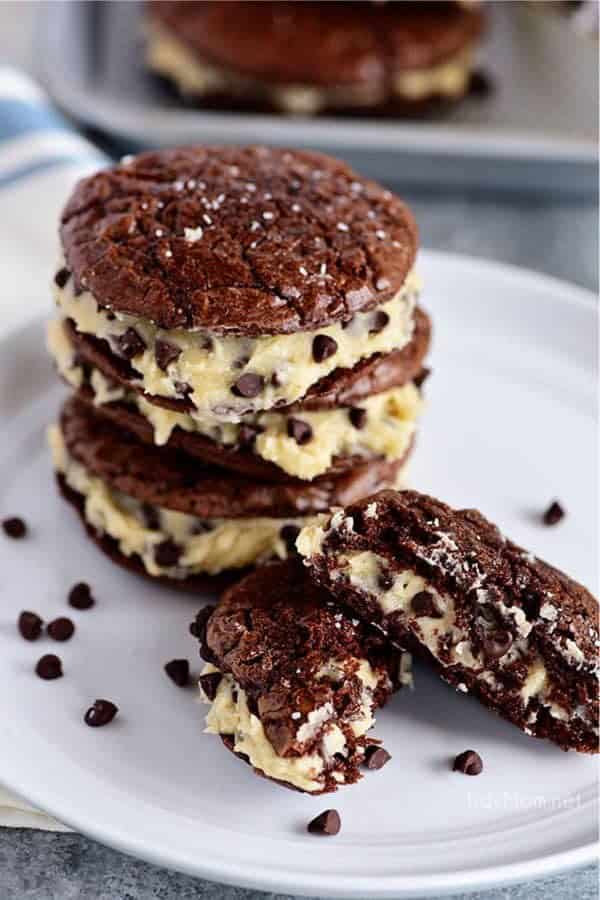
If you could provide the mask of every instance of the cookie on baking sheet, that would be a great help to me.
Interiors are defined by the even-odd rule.
[[[377,623],[396,644],[417,650],[433,662],[444,679],[462,692],[469,692],[529,735],[554,740],[561,748],[589,752],[598,751],[598,603],[587,589],[507,539],[476,510],[454,510],[438,500],[413,491],[385,491],[331,514],[303,530],[296,544],[314,579],[365,621]]]
[[[367,735],[374,722],[374,712],[408,676],[407,655],[395,650],[378,631],[337,611],[324,591],[311,585],[301,564],[295,559],[262,567],[228,590],[213,610],[202,610],[192,628],[201,643],[201,654],[207,663],[199,680],[203,698],[210,704],[206,731],[220,736],[227,747],[250,764],[258,773],[291,788],[317,795],[357,781],[370,741]]]
[[[397,483],[404,461],[363,463],[351,471],[305,483],[274,484],[250,481],[242,476],[202,463],[180,451],[156,447],[139,441],[133,434],[98,416],[91,406],[74,398],[64,405],[59,425],[49,429],[55,468],[68,488],[80,498],[84,521],[100,535],[113,539],[122,555],[140,560],[149,575],[183,580],[202,573],[213,574],[258,563],[272,557],[286,558],[302,525],[318,512],[328,509],[332,503],[351,502],[381,486]]]
[[[433,100],[456,101],[467,92],[484,16],[478,6],[447,2],[191,2],[148,2],[146,9],[146,60],[150,69],[173,83],[183,96],[205,101],[245,102],[287,113],[310,115],[325,111],[371,110],[395,103],[398,112],[415,112]]]

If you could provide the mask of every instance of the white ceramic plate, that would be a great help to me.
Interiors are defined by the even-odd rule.
[[[175,656],[197,657],[195,643],[186,630],[201,600],[162,589],[112,566],[82,532],[74,513],[55,494],[43,429],[55,415],[61,394],[44,354],[41,323],[0,344],[0,410],[5,433],[0,448],[0,515],[22,514],[31,526],[31,536],[20,544],[0,537],[0,778],[9,788],[78,830],[135,856],[211,879],[272,890],[337,897],[402,897],[450,892],[532,877],[593,860],[596,837],[596,762],[531,739],[419,669],[414,692],[404,691],[379,716],[377,732],[394,756],[390,765],[333,798],[307,798],[256,778],[214,738],[202,734],[202,710],[191,691],[177,689],[163,674],[162,665]],[[517,540],[595,589],[597,556],[594,304],[590,295],[560,282],[503,266],[439,254],[423,253],[424,303],[435,322],[434,374],[427,386],[428,408],[412,472],[412,483],[454,504],[479,507]],[[26,643],[18,636],[14,622],[23,607],[38,611],[46,620],[66,611],[66,589],[80,578],[90,582],[99,601],[94,609],[74,614],[78,632],[68,644]],[[344,828],[337,838],[317,839],[305,833],[306,821],[331,804],[340,810]],[[82,713],[97,696],[115,700],[122,712],[111,726],[96,731],[83,726]],[[450,772],[450,759],[466,747],[480,751],[486,770],[476,779]],[[44,683],[32,673],[37,657],[53,650],[63,657],[65,678]],[[541,527],[538,515],[556,495],[566,507],[569,516],[555,528]]]

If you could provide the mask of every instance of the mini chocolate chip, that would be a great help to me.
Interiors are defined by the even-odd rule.
[[[481,758],[478,753],[472,750],[467,750],[457,755],[452,766],[453,770],[467,775],[474,776],[481,773],[483,769],[483,763]]]
[[[485,656],[490,659],[499,659],[509,650],[513,642],[513,638],[510,632],[506,630],[499,630],[485,637],[483,643],[483,651]]]
[[[381,332],[388,324],[390,320],[389,316],[386,312],[382,310],[378,310],[374,315],[369,334],[376,334]]]
[[[157,565],[164,568],[168,568],[176,566],[181,556],[182,550],[172,539],[167,539],[154,547],[154,558]]]
[[[39,659],[36,665],[35,671],[38,676],[45,680],[52,680],[61,677],[63,674],[61,661],[58,656],[51,654],[46,654]]]
[[[264,430],[259,426],[255,426],[243,424],[239,427],[238,434],[238,443],[240,447],[250,448],[254,446],[258,434]]]
[[[260,375],[252,373],[247,373],[239,377],[231,388],[231,392],[238,396],[246,398],[254,398],[264,389],[264,378]]]
[[[413,380],[414,385],[419,389],[420,389],[431,374],[431,369],[427,367],[422,367],[420,371],[417,375]]]
[[[69,605],[78,610],[85,610],[91,608],[95,602],[91,592],[90,586],[86,582],[81,582],[74,585],[71,589],[68,596],[68,601]]]
[[[300,528],[293,524],[283,525],[280,530],[279,535],[286,545],[289,552],[295,552],[295,542],[300,532]]]
[[[108,724],[116,717],[119,708],[111,701],[103,699],[96,699],[93,705],[86,712],[84,716],[84,723],[91,727],[100,727]]]
[[[164,669],[169,678],[179,687],[183,687],[189,685],[190,671],[189,661],[186,659],[174,659],[164,665]]]
[[[288,436],[294,439],[298,445],[304,445],[312,439],[313,435],[313,430],[309,423],[294,417],[290,417],[287,421],[287,432]]]
[[[368,417],[367,411],[365,409],[358,407],[354,407],[349,410],[349,416],[352,426],[358,430],[362,430],[366,425]]]
[[[341,827],[341,820],[338,812],[334,809],[330,809],[325,811],[316,817],[308,824],[307,829],[311,834],[322,835],[337,835]]]
[[[170,363],[171,363],[178,359],[182,351],[181,348],[163,340],[157,339],[155,343],[154,351],[157,364],[162,371],[166,371]]]
[[[126,332],[117,338],[116,342],[122,355],[127,359],[131,359],[140,354],[146,349],[146,344],[134,328],[128,328]]]
[[[365,751],[365,763],[367,768],[371,770],[379,770],[391,759],[391,755],[382,747],[373,744],[368,746]]]
[[[566,515],[564,510],[558,501],[553,501],[544,513],[543,516],[543,523],[550,526],[557,524]]]
[[[62,289],[67,283],[70,277],[71,273],[66,267],[63,267],[57,271],[54,277],[55,284]]]
[[[432,594],[427,591],[421,591],[412,598],[411,606],[415,616],[419,617],[424,616],[434,618],[441,618],[443,614],[438,607]]]
[[[47,634],[53,639],[59,641],[65,641],[71,638],[75,629],[73,622],[67,617],[60,617],[47,624]]]
[[[377,578],[378,587],[383,590],[386,591],[390,590],[393,585],[395,580],[395,576],[390,570],[386,569],[380,569]]]
[[[174,386],[177,394],[183,397],[189,396],[193,391],[192,387],[188,383],[179,381],[174,381]]]
[[[476,70],[470,74],[468,89],[468,93],[473,96],[479,98],[483,98],[489,96],[494,90],[494,84],[490,77],[484,72],[480,70]]]
[[[19,616],[17,624],[18,629],[22,637],[30,642],[38,639],[41,633],[43,625],[43,621],[36,613],[28,611],[23,611]]]
[[[207,673],[200,676],[199,683],[206,697],[211,701],[215,699],[219,685],[222,679],[222,674],[219,672],[214,672],[212,673]]]
[[[320,363],[324,361],[336,353],[338,349],[338,344],[334,339],[326,335],[318,335],[313,339],[312,348],[312,354],[315,362]]]
[[[23,519],[19,517],[11,517],[6,519],[2,522],[2,526],[5,533],[8,537],[15,539],[22,539],[27,533],[27,526]]]

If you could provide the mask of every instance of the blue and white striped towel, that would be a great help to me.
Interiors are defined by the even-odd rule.
[[[106,163],[106,158],[75,131],[50,103],[45,95],[30,79],[11,69],[0,67],[0,288],[2,295],[0,310],[0,336],[50,308],[50,280],[57,254],[56,224],[61,209],[75,181]],[[0,825],[64,830],[63,826],[46,816],[31,809],[1,787],[2,774],[0,753]]]

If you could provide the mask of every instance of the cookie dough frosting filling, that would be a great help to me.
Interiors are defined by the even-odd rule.
[[[450,523],[447,507],[409,490],[400,496],[386,492],[304,528],[295,545],[321,583],[358,614],[376,622],[400,644],[418,644],[438,664],[441,674],[460,691],[476,693],[484,702],[520,726],[528,734],[552,738],[564,748],[597,752],[598,708],[596,692],[598,631],[593,598],[582,588],[504,539],[477,512],[455,512],[456,519]],[[497,581],[504,575],[517,580],[513,591],[526,599],[516,603]],[[387,537],[379,538],[380,531],[387,529]],[[510,556],[512,571],[505,564]],[[389,535],[397,533],[395,544]]]
[[[149,395],[190,400],[194,406],[189,415],[207,428],[225,422],[239,423],[250,413],[289,405],[301,399],[314,383],[337,368],[352,368],[357,362],[376,353],[387,353],[405,346],[412,338],[414,310],[420,287],[418,276],[411,271],[399,292],[392,299],[373,310],[357,313],[349,323],[336,323],[311,332],[256,337],[226,336],[203,330],[164,330],[143,319],[105,309],[99,305],[89,290],[76,291],[72,277],[62,286],[54,284],[55,300],[62,315],[73,322],[79,331],[106,341],[115,355],[129,362],[135,371],[132,383]]]
[[[64,478],[68,486],[84,499],[84,516],[86,523],[100,535],[107,535],[117,542],[120,552],[127,557],[138,556],[149,575],[182,580],[200,573],[215,574],[230,569],[241,568],[269,558],[285,558],[288,554],[288,542],[281,536],[285,526],[300,527],[307,519],[281,519],[265,517],[202,519],[188,514],[148,505],[112,488],[70,456],[59,426],[50,426],[48,439],[52,452],[55,470]]]

